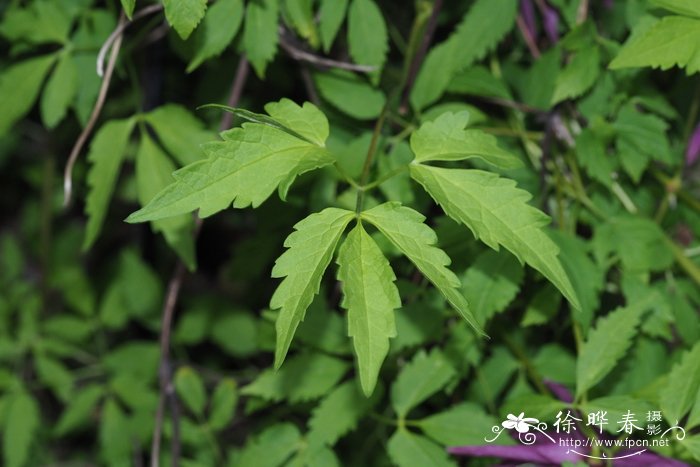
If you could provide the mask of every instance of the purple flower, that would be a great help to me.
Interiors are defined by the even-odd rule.
[[[548,6],[546,6],[543,12],[543,19],[544,29],[548,39],[553,44],[558,42],[559,38],[559,16],[556,10]]]
[[[689,140],[685,155],[685,161],[687,166],[691,166],[697,161],[700,154],[700,124],[697,125]]]
[[[536,38],[537,34],[537,26],[534,7],[532,0],[521,0],[520,5],[520,13],[530,37]]]

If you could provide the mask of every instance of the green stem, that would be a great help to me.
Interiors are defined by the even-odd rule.
[[[387,173],[375,181],[361,187],[359,187],[361,190],[368,191],[373,189],[377,187],[388,180],[408,170],[408,166],[401,166]]]
[[[367,184],[371,168],[377,148],[379,139],[386,117],[391,99],[388,99],[375,125],[372,137],[365,160],[359,182],[361,187]],[[364,205],[365,189],[358,189],[356,207],[356,213],[361,213]]]

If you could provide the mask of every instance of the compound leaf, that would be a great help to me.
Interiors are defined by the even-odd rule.
[[[562,267],[557,256],[559,249],[543,229],[550,219],[544,213],[527,204],[530,194],[515,187],[515,182],[492,173],[478,170],[448,169],[411,164],[410,168],[411,176],[420,183],[449,216],[468,227],[474,235],[496,251],[500,244],[521,260],[540,272],[556,286],[574,308],[579,309],[580,305],[569,279]]]
[[[257,207],[270,196],[275,189],[279,187],[280,196],[284,198],[291,184],[297,176],[311,170],[333,163],[334,157],[323,147],[298,138],[272,126],[258,123],[245,123],[240,127],[221,133],[223,141],[208,143],[204,148],[208,158],[186,166],[173,174],[175,181],[155,196],[147,206],[129,216],[128,222],[151,221],[184,213],[198,209],[200,217],[206,217],[224,209],[232,203],[235,208]],[[325,141],[328,125],[324,115],[312,104],[305,104],[303,108],[289,101],[284,100],[277,104],[267,107],[270,113],[301,134],[309,133],[309,129],[300,123],[308,113],[316,117],[312,120],[325,123],[325,131],[317,128],[315,134]]]
[[[481,330],[469,307],[468,303],[460,291],[461,283],[458,277],[447,267],[451,262],[446,252],[434,246],[437,242],[437,236],[433,230],[424,223],[425,217],[413,209],[401,206],[400,203],[390,202],[382,204],[362,213],[362,217],[374,225],[405,255],[412,261],[421,272],[444,296],[447,300],[470,325],[480,332]]]
[[[339,266],[338,278],[342,283],[344,297],[341,305],[348,310],[348,334],[352,337],[358,364],[361,385],[364,393],[369,397],[375,386],[381,365],[389,350],[389,338],[396,336],[396,330],[393,310],[402,306],[399,294],[394,282],[396,278],[391,267],[379,248],[359,222],[356,227],[350,232],[340,248],[337,261]]]
[[[319,290],[321,278],[329,264],[341,235],[354,215],[351,211],[335,208],[328,208],[318,213],[312,214],[294,226],[295,230],[285,241],[285,246],[289,249],[278,258],[272,272],[272,277],[284,278],[272,296],[270,306],[272,310],[280,309],[276,322],[277,342],[275,357],[275,366],[279,368],[285,357],[297,327],[304,318],[306,310]]]

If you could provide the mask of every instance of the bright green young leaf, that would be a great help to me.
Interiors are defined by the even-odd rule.
[[[182,165],[190,164],[202,159],[203,155],[202,145],[214,138],[214,133],[206,129],[202,122],[181,106],[172,103],[161,106],[145,115],[145,120],[154,130],[159,140],[167,151]]]
[[[396,330],[393,310],[402,306],[399,294],[394,282],[396,278],[391,267],[379,248],[359,222],[341,245],[337,260],[339,266],[338,278],[342,283],[344,297],[341,305],[348,310],[348,333],[353,339],[361,385],[366,397],[371,394],[376,384],[379,371],[389,349],[389,338],[396,336]]]
[[[672,369],[669,375],[667,384],[660,390],[660,405],[663,415],[670,424],[678,423],[681,419],[690,409],[700,393],[700,343],[695,345],[692,349],[684,353],[679,362]]]
[[[359,389],[356,380],[350,380],[337,387],[324,398],[312,412],[309,422],[308,442],[314,448],[324,445],[332,446],[344,435],[356,427],[361,418],[371,406],[374,398],[365,398]]]
[[[255,123],[244,123],[242,128],[237,128],[221,133],[223,141],[211,142],[204,147],[208,158],[189,165],[173,173],[175,182],[164,189],[145,207],[129,216],[127,222],[140,222],[165,218],[199,209],[200,218],[207,217],[226,208],[233,203],[234,208],[257,207],[270,196],[277,187],[283,199],[296,176],[334,162],[334,158],[322,147],[289,135],[285,132],[267,125]],[[317,127],[316,132],[320,139],[325,140],[328,126],[324,115],[308,102],[303,108],[284,100],[277,104],[267,106],[269,112],[278,119],[284,116],[295,131],[304,134],[311,131],[299,122],[309,115],[317,116],[314,120],[325,123],[325,134],[322,128]]]
[[[350,55],[356,63],[376,67],[377,69],[369,74],[374,85],[378,84],[382,68],[385,62],[388,51],[388,33],[382,12],[373,0],[352,0],[348,12],[348,43]]]
[[[439,350],[433,350],[429,355],[420,350],[412,360],[404,366],[391,387],[391,403],[399,417],[404,418],[410,410],[446,386],[457,373]]]
[[[103,387],[93,384],[83,388],[71,398],[56,425],[54,429],[57,436],[62,436],[87,423],[99,400],[104,393]]]
[[[300,433],[297,427],[291,423],[272,424],[261,433],[248,442],[235,463],[236,467],[277,467],[284,464],[287,459],[299,448],[302,442]]]
[[[681,15],[689,16],[693,16],[700,19],[700,4],[695,0],[651,0],[651,4]]]
[[[319,35],[316,26],[312,9],[312,0],[286,0],[283,4],[286,10],[287,16],[299,36],[307,40],[314,49],[319,46]]]
[[[243,45],[245,52],[257,75],[261,78],[265,77],[265,72],[267,65],[273,58],[277,50],[278,36],[277,26],[278,14],[278,0],[261,0],[259,1],[249,2],[246,6],[246,13],[244,25],[243,41]]]
[[[340,380],[346,373],[348,369],[348,363],[338,358],[328,356],[322,353],[306,354],[291,356],[279,370],[269,369],[262,372],[255,381],[241,389],[241,394],[251,396],[257,396],[270,401],[276,401],[287,400],[292,403],[302,402],[318,398],[328,393]]]
[[[2,102],[2,112],[0,112],[0,135],[7,133],[14,123],[25,115],[32,107],[38,95],[42,83],[50,67],[56,59],[56,55],[46,55],[26,60],[8,67],[0,72],[0,102]]]
[[[23,467],[28,460],[30,448],[40,424],[40,414],[37,402],[27,392],[21,392],[10,396],[4,408],[3,451],[4,464],[8,467]]]
[[[649,66],[665,70],[675,66],[685,68],[688,75],[700,71],[700,49],[698,45],[700,41],[700,19],[676,16],[667,16],[658,21],[651,27],[638,36],[630,38],[609,66],[612,69],[617,69],[631,67],[644,67]]]
[[[415,434],[403,428],[399,428],[389,440],[387,448],[390,457],[394,463],[400,467],[415,467],[420,466],[443,467],[456,466],[455,462],[450,459],[445,449],[432,441],[420,435]]]
[[[208,10],[202,23],[194,33],[193,37],[196,53],[188,65],[187,72],[192,72],[205,61],[222,53],[235,37],[242,22],[244,11],[243,0],[218,0]]]
[[[323,113],[315,106],[311,103],[307,102],[300,106],[289,99],[284,98],[277,102],[271,102],[265,105],[266,112],[277,122],[299,134],[305,139],[314,144],[323,147],[329,134],[329,124],[327,119]]]
[[[146,206],[153,198],[159,192],[173,181],[172,174],[175,170],[175,166],[156,144],[147,133],[142,133],[138,151],[136,157],[136,181],[139,201],[142,206]],[[194,223],[191,215],[184,214],[179,216],[153,221],[154,230],[162,232],[167,242],[177,253],[192,271],[195,267],[195,261],[194,240],[192,234]]]
[[[78,74],[72,57],[68,54],[61,54],[59,61],[48,81],[40,102],[40,109],[43,122],[47,127],[52,128],[56,126],[64,117],[77,92],[78,86]]]
[[[372,119],[378,117],[381,112],[386,100],[384,93],[380,90],[373,88],[370,84],[351,73],[340,70],[332,70],[327,72],[314,74],[314,78],[320,95],[340,111],[360,120]]]
[[[197,372],[190,367],[180,367],[174,375],[174,380],[175,388],[179,397],[191,411],[199,417],[202,416],[206,402],[206,393],[203,381]]]
[[[487,52],[495,47],[512,28],[518,11],[518,2],[514,0],[477,0],[469,10],[464,18],[447,40],[432,48],[428,54],[419,72],[410,97],[411,104],[416,109],[422,109],[439,99],[456,73],[467,68],[475,61],[485,56]]]
[[[133,14],[135,6],[136,0],[121,0],[122,8],[123,8],[125,13],[130,20],[132,19]]]
[[[484,324],[495,314],[503,311],[515,297],[520,289],[524,274],[523,269],[514,256],[491,250],[486,250],[477,257],[463,276],[463,292],[472,309],[477,321]]]
[[[470,325],[478,332],[482,332],[477,320],[473,316],[468,304],[460,290],[461,286],[460,279],[447,267],[452,262],[444,251],[436,247],[437,237],[434,231],[424,223],[425,217],[413,209],[404,207],[394,201],[382,204],[362,213],[362,218],[373,224],[405,255],[412,261],[421,272],[443,295],[447,300]]]
[[[101,230],[114,189],[122,162],[125,156],[126,150],[135,120],[131,118],[122,120],[113,120],[106,123],[96,134],[91,144],[87,158],[91,165],[87,177],[87,181],[89,189],[86,201],[85,211],[88,217],[86,232],[83,248],[87,250],[93,245]]]
[[[304,318],[306,310],[319,290],[321,279],[331,260],[341,235],[354,215],[351,211],[335,208],[328,208],[318,213],[312,214],[294,226],[295,230],[284,242],[288,250],[278,258],[272,272],[272,277],[284,278],[273,295],[270,304],[272,310],[280,309],[276,322],[277,340],[275,356],[275,366],[279,368],[287,353],[297,327]]]
[[[208,426],[214,430],[222,430],[227,426],[233,417],[238,399],[238,390],[235,380],[228,378],[219,381],[213,393],[211,399],[209,411]]]
[[[348,0],[321,0],[319,15],[319,32],[324,52],[329,51],[341,26],[346,14]]]
[[[582,395],[596,384],[611,371],[620,359],[625,355],[637,333],[637,329],[642,315],[648,304],[643,301],[623,308],[619,308],[597,321],[595,329],[591,330],[590,334],[581,349],[577,363],[576,374],[576,393],[577,397]]]
[[[190,36],[192,32],[197,26],[204,16],[207,6],[207,0],[163,0],[165,15],[168,22],[177,32],[180,37],[185,40]]]
[[[417,162],[438,161],[454,161],[477,157],[492,165],[503,168],[522,167],[522,162],[510,153],[500,148],[495,137],[476,129],[465,130],[469,120],[469,112],[454,113],[448,112],[439,117],[434,121],[426,122],[412,134],[410,142],[411,148],[415,154]]]
[[[575,309],[579,309],[580,305],[570,282],[558,259],[558,248],[547,235],[543,229],[549,221],[548,217],[540,211],[527,204],[530,194],[515,187],[515,182],[485,171],[475,170],[446,169],[413,164],[410,166],[411,176],[421,184],[450,217],[467,226],[475,236],[492,248],[496,250],[502,245],[517,257],[540,272],[557,287]]]

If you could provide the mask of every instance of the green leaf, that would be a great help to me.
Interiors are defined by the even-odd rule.
[[[405,418],[410,410],[446,386],[456,375],[455,371],[439,350],[433,350],[430,354],[420,351],[416,353],[413,359],[403,367],[391,388],[391,404],[400,418]]]
[[[482,444],[484,440],[484,429],[498,424],[498,420],[484,412],[482,408],[472,403],[461,403],[441,412],[418,421],[418,425],[427,436],[446,446],[475,445]],[[504,437],[495,444],[512,444],[509,438]]]
[[[25,115],[32,107],[36,99],[45,76],[56,58],[54,54],[26,60],[5,68],[0,74],[0,102],[2,102],[2,112],[0,112],[0,135],[7,133],[14,123]]]
[[[603,429],[617,436],[622,425],[621,421],[628,411],[638,415],[640,419],[650,411],[655,410],[654,406],[645,401],[628,396],[609,396],[595,399],[581,404],[580,408],[583,414],[588,414],[603,411],[607,412],[608,425],[603,425]],[[596,432],[600,432],[600,426],[592,426],[591,428]]]
[[[523,269],[516,259],[511,255],[491,250],[486,250],[478,256],[463,276],[463,292],[472,309],[477,321],[484,324],[496,313],[503,312],[515,297],[520,289],[524,274]]]
[[[386,98],[383,92],[370,86],[367,82],[360,79],[353,74],[342,70],[332,70],[327,72],[314,74],[314,78],[320,95],[340,111],[360,120],[374,119],[379,116],[385,104]]]
[[[141,133],[141,139],[136,157],[136,182],[140,206],[146,206],[153,198],[159,192],[173,181],[172,174],[175,170],[175,166],[168,157],[164,154],[147,133]],[[194,227],[192,216],[184,214],[180,216],[157,220],[152,222],[153,227],[155,231],[162,232],[166,240],[191,270],[195,268],[194,238],[192,234]]]
[[[217,385],[213,393],[210,404],[208,423],[209,427],[214,430],[222,430],[229,424],[234,414],[238,398],[238,391],[236,382],[233,379],[227,378],[220,381]]]
[[[289,99],[282,99],[277,102],[271,102],[265,105],[265,109],[272,118],[284,126],[301,135],[301,137],[314,144],[323,147],[329,134],[329,124],[327,119],[323,113],[315,106],[308,102],[304,103],[301,107]]]
[[[121,0],[122,7],[129,20],[133,19],[132,18],[135,6],[136,0]]]
[[[258,1],[247,3],[243,37],[243,46],[246,54],[256,73],[260,78],[264,78],[267,65],[273,58],[277,50],[278,36],[277,26],[278,14],[278,0],[259,0]]]
[[[236,467],[277,467],[281,465],[299,448],[302,441],[299,431],[293,424],[289,423],[271,425],[252,440],[247,443],[240,456],[235,463]]]
[[[467,226],[475,236],[497,251],[501,244],[517,257],[539,271],[558,288],[575,309],[579,309],[580,305],[571,284],[558,259],[558,249],[542,228],[549,222],[548,216],[526,203],[532,196],[525,191],[516,188],[514,181],[500,177],[495,174],[478,170],[446,169],[413,164],[410,168],[411,176],[421,184],[450,217]]]
[[[448,456],[446,450],[425,437],[411,433],[404,428],[399,428],[389,440],[387,447],[389,455],[393,462],[400,467],[407,467],[430,466],[434,467],[453,466],[457,466]]]
[[[681,15],[692,16],[700,18],[700,4],[695,0],[651,0],[651,4]]]
[[[59,361],[48,356],[42,355],[37,355],[35,363],[38,379],[47,386],[51,388],[54,393],[61,401],[65,402],[69,400],[73,385],[73,377],[66,367]]]
[[[348,364],[343,360],[320,353],[296,355],[288,360],[279,370],[270,369],[263,371],[255,381],[241,389],[241,394],[257,396],[267,400],[278,401],[286,399],[293,403],[307,401],[321,397],[333,388],[348,370]]]
[[[410,259],[427,279],[435,286],[462,317],[478,332],[482,332],[477,320],[473,316],[468,303],[460,291],[461,283],[457,276],[446,267],[452,262],[444,251],[434,246],[437,242],[437,237],[434,231],[424,223],[425,217],[413,209],[401,206],[400,203],[391,202],[382,204],[362,213],[362,217],[374,225],[405,255]]]
[[[211,334],[212,341],[218,345],[222,350],[231,355],[241,358],[248,357],[258,351],[258,328],[256,319],[249,312],[228,312],[215,321],[212,327]]]
[[[597,47],[587,47],[578,51],[574,56],[569,64],[561,71],[557,77],[551,104],[553,105],[567,99],[578,97],[590,89],[595,83],[600,71],[599,62],[600,61],[599,52]]]
[[[93,384],[83,388],[72,397],[63,411],[54,429],[56,436],[63,436],[86,424],[89,420],[94,411],[99,400],[104,393],[103,387]]]
[[[512,96],[504,82],[494,76],[489,70],[482,66],[477,65],[460,72],[454,76],[447,89],[448,92],[489,97],[495,97],[505,99],[512,99]]]
[[[177,32],[180,37],[184,40],[188,38],[204,16],[207,5],[207,0],[163,0],[165,15],[168,22]]]
[[[330,262],[341,235],[354,215],[353,212],[336,208],[328,208],[318,213],[312,214],[294,226],[295,230],[284,242],[288,250],[278,258],[272,272],[272,277],[284,278],[273,295],[270,304],[272,310],[280,310],[276,323],[277,341],[275,356],[275,367],[279,368],[287,353],[297,327],[304,318],[306,310],[319,290],[321,279]]]
[[[71,13],[76,11],[74,7],[81,8],[78,2],[60,2],[49,0],[38,0],[31,2],[24,2],[25,7],[21,7],[16,3],[6,9],[3,13],[3,21],[0,27],[0,33],[8,39],[17,42],[27,42],[31,44],[56,43],[62,44],[67,42],[72,22]]]
[[[130,464],[131,460],[131,452],[133,444],[132,432],[125,414],[118,404],[115,399],[109,397],[103,406],[100,418],[100,429],[99,433],[100,445],[100,453],[102,457],[109,465],[117,466],[125,466]]]
[[[690,409],[700,393],[700,342],[690,350],[684,353],[679,363],[674,366],[669,374],[668,381],[664,387],[660,390],[660,406],[667,421],[671,424],[678,423]]]
[[[175,374],[174,383],[179,397],[191,411],[199,417],[201,417],[203,413],[206,401],[206,393],[203,381],[197,372],[190,367],[180,367]]]
[[[182,165],[190,164],[202,159],[203,155],[202,145],[214,138],[214,133],[207,130],[202,122],[181,106],[173,104],[166,104],[152,111],[145,115],[145,121],[152,127],[163,146]]]
[[[321,0],[319,15],[319,31],[323,48],[326,53],[329,51],[341,26],[346,14],[348,0]]]
[[[396,278],[388,262],[377,245],[358,222],[355,228],[350,232],[340,248],[337,260],[339,266],[338,278],[342,283],[344,296],[341,306],[348,310],[348,335],[352,337],[358,364],[361,385],[364,393],[369,397],[375,387],[379,371],[389,349],[389,338],[395,337],[396,331],[393,310],[402,306],[399,294],[394,282]]]
[[[87,158],[91,165],[87,177],[87,182],[89,189],[87,196],[85,209],[88,219],[83,249],[87,250],[93,245],[101,230],[116,183],[121,164],[125,156],[126,150],[135,120],[131,119],[109,121],[97,132],[91,144]]]
[[[591,177],[607,187],[612,187],[612,174],[615,170],[615,161],[607,154],[606,147],[606,143],[599,133],[590,127],[582,130],[576,137],[576,157],[580,164]]]
[[[674,162],[666,134],[668,126],[663,120],[653,115],[640,113],[636,110],[634,105],[626,105],[620,111],[613,127],[617,133],[616,145],[622,165],[636,183],[640,180],[642,174],[651,159],[671,164]]]
[[[29,452],[40,423],[40,414],[37,402],[27,392],[20,392],[8,397],[4,411],[3,450],[5,465],[9,467],[21,467],[25,465],[29,457]]]
[[[641,316],[647,305],[645,300],[626,307],[617,309],[597,321],[596,326],[590,333],[580,351],[576,369],[576,393],[577,397],[582,395],[606,376],[626,353],[636,335]]]
[[[373,0],[352,0],[348,12],[348,44],[351,57],[358,64],[377,67],[377,69],[370,73],[371,82],[376,86],[379,81],[381,70],[385,62],[388,51],[388,37],[387,28],[381,11]]]
[[[467,68],[475,61],[485,56],[488,51],[494,48],[513,27],[517,13],[518,2],[514,0],[477,0],[469,10],[464,18],[447,40],[432,48],[420,70],[410,96],[410,102],[415,109],[422,109],[434,102],[444,93],[455,74]]]
[[[350,380],[337,387],[324,398],[312,412],[309,421],[308,443],[314,448],[324,445],[332,446],[347,433],[355,428],[361,418],[371,406],[373,398],[368,399],[360,392],[356,380]]]
[[[78,73],[72,58],[68,53],[62,54],[54,71],[48,81],[40,102],[40,108],[43,122],[47,127],[52,128],[56,126],[64,117],[77,92],[78,86]]]
[[[193,36],[196,52],[187,67],[187,73],[191,72],[201,65],[204,61],[221,54],[236,36],[242,22],[244,11],[243,0],[218,0],[208,10],[201,24]]]
[[[297,175],[334,162],[334,158],[322,147],[297,138],[269,125],[254,123],[244,123],[242,128],[236,128],[222,133],[223,140],[207,144],[204,149],[209,158],[189,165],[173,173],[175,182],[164,189],[145,207],[129,216],[127,222],[140,222],[160,219],[199,209],[199,216],[204,218],[224,209],[233,203],[234,208],[257,207],[270,196],[277,187],[283,199]],[[319,122],[325,123],[325,129],[319,124],[313,133],[325,140],[328,128],[325,116],[312,104],[306,103],[303,108],[286,99],[277,104],[267,106],[269,112],[278,120],[283,117],[294,130],[302,134],[311,132],[309,125]],[[303,121],[309,115],[313,116],[313,120]]]
[[[312,0],[285,0],[284,5],[288,18],[299,36],[307,40],[312,48],[316,49],[319,44],[319,37],[312,10]]]
[[[477,157],[488,163],[501,168],[512,168],[522,166],[522,162],[511,154],[498,146],[496,138],[479,130],[464,130],[469,120],[469,113],[465,111],[457,113],[448,112],[441,115],[434,121],[424,123],[421,127],[412,134],[410,142],[411,148],[415,154],[417,162],[438,161],[452,161],[468,159],[472,157]]]
[[[700,19],[676,16],[667,16],[657,22],[641,34],[634,36],[628,40],[618,54],[610,64],[609,68],[614,69],[651,66],[655,68],[668,69],[674,66],[686,68],[686,72],[690,74],[700,71],[700,50],[696,47],[700,40]]]

